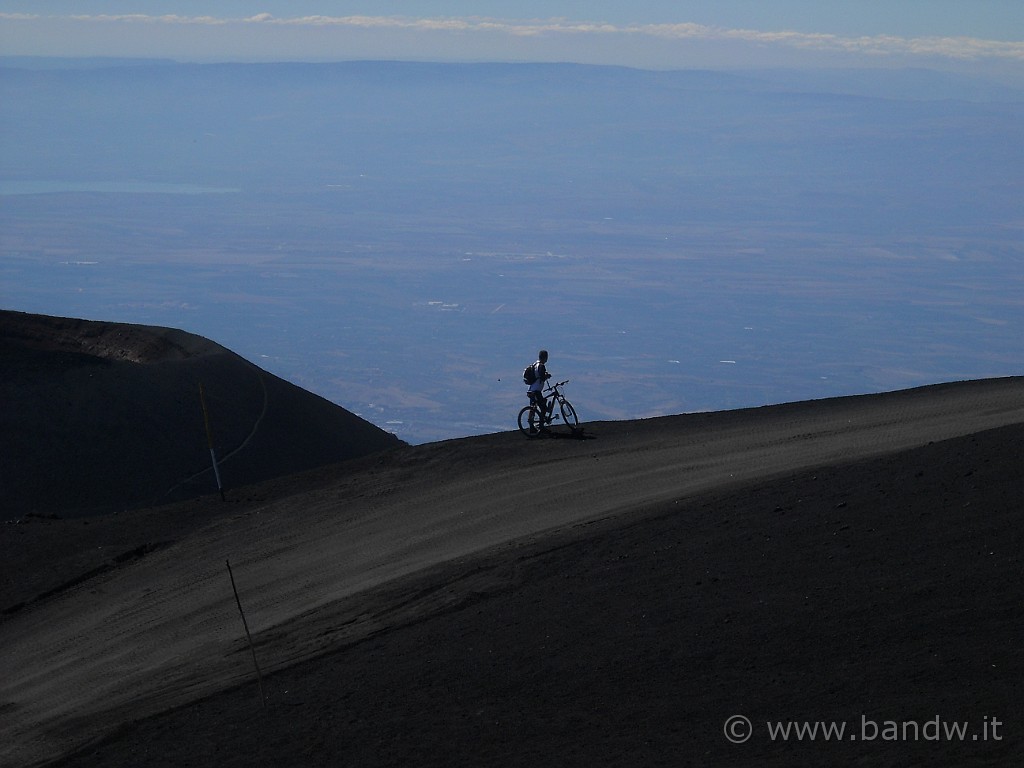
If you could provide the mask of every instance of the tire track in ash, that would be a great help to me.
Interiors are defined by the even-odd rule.
[[[263,372],[254,366],[263,395],[262,408],[249,433],[243,441],[236,447],[218,460],[222,464],[248,446],[257,433],[266,415],[269,405],[269,396]],[[153,504],[157,503],[158,499],[170,497],[173,493],[182,487],[212,473],[212,465],[184,479],[166,491],[162,496],[155,498]]]

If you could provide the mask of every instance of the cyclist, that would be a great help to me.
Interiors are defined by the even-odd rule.
[[[528,396],[531,402],[540,410],[542,417],[540,428],[543,432],[547,429],[544,420],[547,414],[547,403],[543,391],[545,383],[552,375],[546,371],[546,363],[548,359],[548,350],[541,349],[538,354],[538,360],[533,364],[534,374],[534,380],[528,387]],[[531,431],[535,428],[531,425]]]

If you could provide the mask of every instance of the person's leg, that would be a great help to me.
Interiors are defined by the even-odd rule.
[[[539,404],[540,411],[543,415],[543,419],[541,427],[545,431],[551,422],[551,409],[554,402],[554,398],[546,399],[542,392],[538,392]]]
[[[535,401],[534,403],[541,415],[541,420],[537,427],[539,429],[544,429],[548,414],[547,410],[548,404],[544,398],[544,392],[540,392],[535,390],[529,393],[530,398]]]

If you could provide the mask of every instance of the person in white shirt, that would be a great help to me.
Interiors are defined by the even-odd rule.
[[[545,383],[552,375],[546,371],[546,363],[548,359],[548,351],[543,349],[539,351],[537,360],[533,365],[535,374],[534,381],[528,386],[528,396],[531,402],[539,408],[545,419],[547,418],[547,403],[543,392]],[[539,427],[542,431],[546,429],[546,425],[542,422]],[[531,420],[531,431],[534,427]]]

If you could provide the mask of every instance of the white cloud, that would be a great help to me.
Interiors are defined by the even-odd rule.
[[[223,19],[207,16],[185,16],[170,14],[157,16],[142,14],[103,14],[99,15],[71,15],[66,17],[52,16],[35,16],[36,19],[45,20],[49,19],[53,20],[68,19],[75,21],[95,23],[140,23],[186,25],[213,25],[222,26],[232,23],[232,19]],[[5,19],[8,14],[0,14],[0,20]]]
[[[221,18],[208,16],[154,15],[141,14],[49,16],[36,14],[0,13],[0,22],[37,21],[74,21],[83,23],[128,25],[235,26],[239,25],[298,28],[305,27],[375,30],[399,30],[425,32],[485,33],[503,35],[511,39],[569,37],[579,40],[589,38],[656,39],[664,41],[729,41],[810,51],[882,56],[902,56],[941,57],[960,60],[999,59],[1024,62],[1024,41],[999,41],[965,37],[926,37],[912,38],[888,35],[845,37],[831,34],[720,28],[691,23],[619,25],[562,19],[511,20],[476,17],[419,18],[392,16],[312,16],[281,18],[263,12],[246,18]]]

